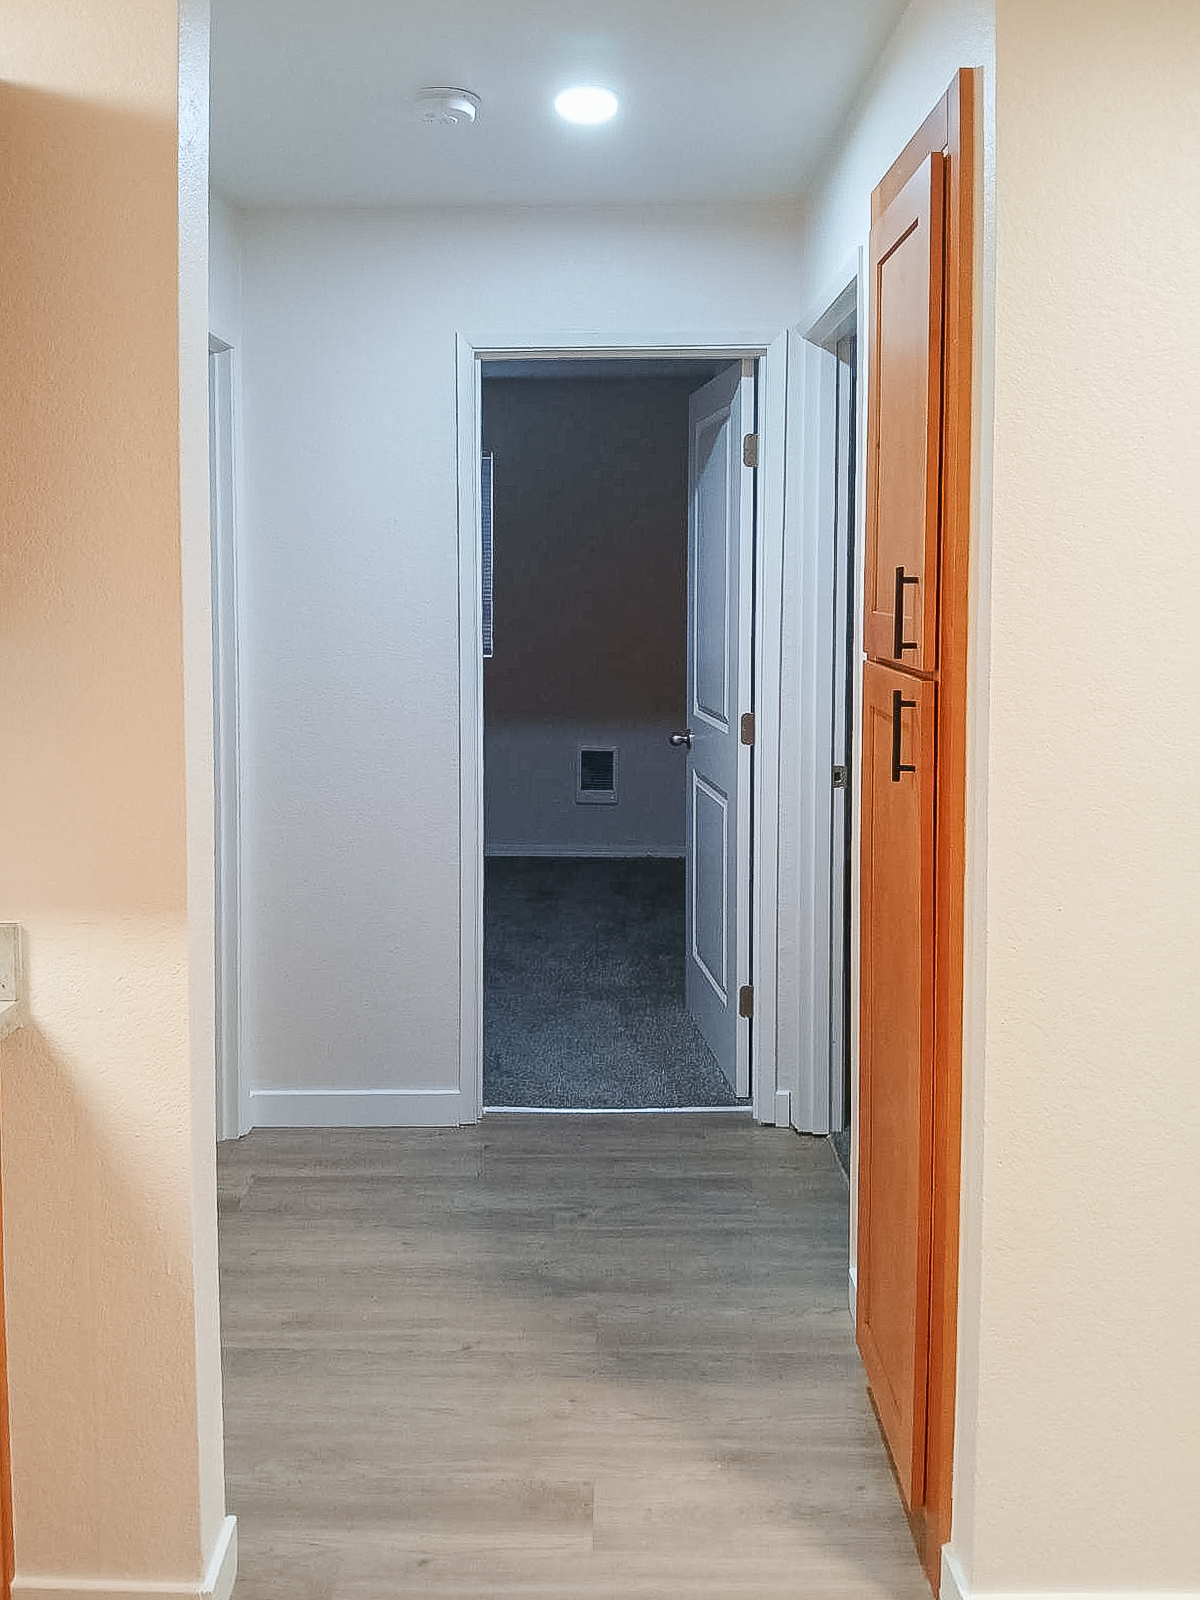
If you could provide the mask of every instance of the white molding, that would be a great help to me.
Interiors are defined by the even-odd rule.
[[[942,1546],[942,1552],[939,1600],[967,1600],[967,1592],[958,1562],[953,1556],[948,1546]]]
[[[291,1128],[323,1128],[422,1127],[455,1126],[477,1120],[469,1097],[457,1089],[439,1090],[381,1089],[255,1089],[249,1095],[252,1127]]]
[[[791,345],[790,404],[794,467],[788,478],[788,538],[785,629],[791,653],[783,671],[793,686],[780,788],[794,798],[781,820],[780,852],[788,867],[780,891],[780,916],[790,957],[780,999],[787,1012],[781,1019],[786,1058],[795,1062],[792,1101],[793,1125],[802,1132],[825,1135],[830,1131],[829,1076],[831,765],[836,401],[837,359],[822,348],[800,337]]]
[[[214,770],[217,781],[214,812],[214,846],[218,920],[214,934],[223,959],[220,965],[221,980],[216,996],[217,1065],[216,1116],[218,1141],[240,1137],[248,1128],[248,1085],[244,1062],[244,986],[242,970],[242,928],[241,865],[243,858],[240,656],[242,625],[238,562],[241,441],[241,366],[237,347],[209,331],[210,466],[210,517],[214,666],[213,699],[214,729]],[[214,361],[223,381],[217,386],[229,432],[216,429],[217,447],[227,446],[228,458],[212,459],[214,387]],[[219,492],[227,476],[229,492],[228,508]]]
[[[760,361],[759,416],[760,449],[757,581],[762,579],[770,559],[781,559],[786,471],[787,334],[758,327],[713,335],[713,330],[621,330],[602,337],[591,331],[547,330],[543,336],[513,344],[505,339],[456,336],[459,593],[460,1028],[459,1049],[462,1121],[476,1120],[482,1111],[483,1049],[482,1025],[483,951],[483,720],[477,462],[481,447],[482,360],[654,357]],[[755,1117],[772,1124],[777,1074],[773,1032],[756,1022],[752,1035],[751,1077]],[[755,826],[755,897],[767,865],[759,846],[778,808],[778,781],[765,785],[760,777],[766,763],[758,758],[752,764]],[[777,976],[774,958],[764,959],[759,916],[755,911],[755,1007],[760,1019],[774,1017]],[[769,625],[756,598],[758,635],[778,636],[779,624]],[[763,687],[756,662],[755,692]]]
[[[848,1304],[852,1319],[856,1322],[857,1318],[857,1263],[851,1258],[848,1269]]]
[[[597,858],[634,860],[641,859],[687,859],[684,846],[647,847],[640,845],[558,845],[541,842],[518,843],[499,845],[488,845],[484,850],[485,859],[533,857],[542,858],[583,859]]]
[[[14,1600],[230,1600],[237,1571],[237,1524],[235,1516],[225,1517],[204,1577],[191,1582],[172,1580],[132,1580],[127,1578],[27,1577],[19,1572],[14,1576],[11,1591]]]
[[[837,552],[834,539],[837,478],[837,358],[829,345],[859,314],[862,264],[857,256],[847,262],[789,339],[787,409],[791,460],[786,479],[786,517],[781,605],[780,682],[792,686],[779,705],[779,793],[790,798],[778,812],[779,884],[777,918],[778,971],[777,1028],[779,1059],[786,1067],[793,1125],[802,1132],[828,1134],[836,1120],[830,1078],[833,909],[830,876],[833,817],[832,768],[834,583]],[[856,608],[861,608],[861,544],[856,526]],[[856,474],[862,484],[862,435],[859,429]],[[847,1043],[853,1061],[854,1028]],[[855,730],[860,719],[851,707]]]
[[[780,1125],[778,1095],[780,1084],[778,1036],[778,910],[781,796],[780,753],[784,555],[788,442],[788,398],[789,334],[785,331],[772,341],[760,364],[757,426],[760,440],[755,527],[754,618],[755,657],[753,664],[755,743],[752,753],[752,981],[754,993],[751,1081],[755,1115],[762,1122]]]
[[[854,672],[852,689],[854,716],[850,766],[852,783],[859,794],[862,765],[862,735],[864,607],[866,584],[866,434],[868,318],[867,295],[868,276],[865,251],[861,245],[856,252],[858,353],[856,438],[858,448],[855,544],[855,618],[853,644]],[[860,804],[854,805],[850,844],[850,1035],[851,1151],[859,1150],[858,1101],[860,1044],[861,940],[861,835]],[[856,1278],[858,1194],[858,1165],[856,1157],[850,1164],[850,1221],[849,1254]]]
[[[858,279],[861,269],[862,250],[858,250],[845,259],[840,270],[828,283],[823,293],[814,301],[809,310],[799,321],[797,326],[803,338],[832,352],[845,326],[861,311]],[[860,316],[857,325],[863,327]]]
[[[971,1589],[965,1580],[961,1565],[950,1546],[944,1546],[942,1550],[940,1600],[1200,1600],[1200,1589],[1163,1591],[1131,1590],[1079,1590],[1073,1589],[1035,1590],[985,1590]]]
[[[475,346],[457,334],[456,444],[458,477],[459,683],[459,941],[460,945],[459,1086],[468,1114],[462,1120],[477,1121],[483,1107],[483,959],[484,737],[479,475],[482,432],[482,374]]]

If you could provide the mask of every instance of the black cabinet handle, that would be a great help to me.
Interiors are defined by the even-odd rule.
[[[920,582],[917,576],[906,576],[903,565],[896,567],[895,576],[894,620],[894,658],[901,659],[906,651],[916,652],[918,647],[916,641],[904,641],[904,620],[903,615],[905,586],[915,586]]]
[[[899,783],[903,773],[914,773],[916,769],[915,765],[903,763],[901,759],[902,713],[905,708],[916,708],[917,701],[903,698],[901,690],[895,690],[893,694],[892,729],[892,765],[891,778],[894,783]]]

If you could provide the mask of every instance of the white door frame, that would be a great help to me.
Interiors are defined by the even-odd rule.
[[[211,582],[213,655],[215,968],[216,1088],[216,1139],[236,1139],[249,1129],[249,1097],[242,1065],[243,1014],[241,968],[241,919],[240,868],[242,859],[239,658],[239,596],[237,576],[237,537],[239,374],[235,348],[212,333],[209,339],[210,409]]]
[[[819,1134],[831,1132],[830,1078],[832,742],[832,646],[837,452],[837,338],[849,314],[863,329],[865,280],[859,252],[788,339],[793,457],[788,476],[781,669],[787,690],[781,701],[780,841],[781,879],[779,912],[778,1055],[785,1067],[779,1088],[790,1093],[791,1124],[800,1131]],[[851,1075],[857,1081],[858,837],[854,828],[851,847]],[[854,696],[861,700],[862,494],[855,507]],[[858,382],[858,484],[863,483],[864,386]],[[856,718],[849,782],[853,791],[860,768],[860,732]],[[861,377],[864,342],[860,338],[858,358]]]
[[[751,982],[754,988],[751,1058],[752,1108],[757,1121],[772,1124],[788,1121],[786,1100],[781,1107],[776,1094],[775,953],[779,794],[778,720],[786,434],[787,335],[773,329],[702,330],[678,336],[554,337],[530,341],[457,337],[457,444],[459,568],[460,876],[460,998],[459,1081],[462,1122],[476,1121],[482,1113],[483,1051],[483,672],[481,624],[479,471],[483,360],[678,358],[758,360],[758,422],[759,446],[754,567],[756,648],[753,675],[756,722],[753,768],[752,925]]]

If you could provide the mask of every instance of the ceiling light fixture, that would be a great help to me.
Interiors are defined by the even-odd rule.
[[[615,116],[619,103],[616,95],[610,90],[594,86],[577,86],[565,90],[557,96],[554,102],[555,109],[560,116],[569,122],[585,125],[595,125],[609,121]]]
[[[415,114],[417,120],[428,125],[454,127],[471,125],[475,122],[481,102],[479,97],[472,92],[456,88],[423,88],[416,93]]]

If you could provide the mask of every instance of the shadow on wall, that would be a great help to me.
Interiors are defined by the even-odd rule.
[[[6,84],[0,86],[0,121],[5,129],[4,228],[0,232],[0,335],[5,353],[6,449],[0,469],[0,498],[6,516],[0,577],[0,735],[7,758],[0,802],[0,915],[29,924],[38,912],[175,915],[186,903],[181,591],[179,533],[178,257],[163,248],[165,218],[177,233],[178,183],[175,125]]]
[[[219,1377],[215,1293],[197,1324],[196,1303],[215,1273],[204,1209],[205,1086],[191,1081],[203,1044],[190,1041],[180,500],[178,70],[159,59],[118,69],[92,38],[64,47],[48,25],[47,60],[163,108],[148,116],[8,83],[0,86],[4,141],[0,321],[5,366],[6,438],[0,492],[6,520],[0,552],[0,734],[5,779],[0,788],[0,919],[25,926],[30,1022],[3,1044],[4,1225],[17,1573],[24,1579],[195,1581],[221,1525],[219,1443],[208,1432]]]

